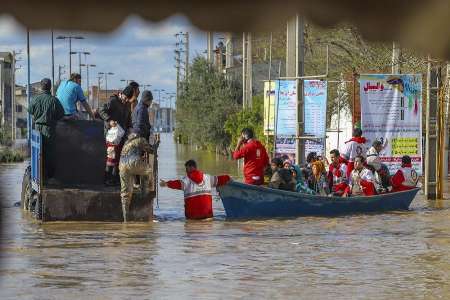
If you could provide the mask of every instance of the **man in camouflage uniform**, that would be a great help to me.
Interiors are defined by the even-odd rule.
[[[121,196],[123,216],[124,222],[127,222],[129,217],[129,210],[132,197],[134,178],[136,175],[140,175],[141,187],[141,191],[142,195],[146,195],[149,187],[149,179],[152,175],[153,171],[151,162],[153,161],[153,148],[145,138],[141,137],[135,133],[129,134],[128,139],[123,147],[121,154],[119,166],[121,189]]]
[[[36,130],[40,132],[42,136],[44,174],[45,179],[53,177],[54,173],[54,165],[52,161],[54,153],[55,141],[55,130],[57,121],[64,117],[64,109],[59,100],[55,97],[51,95],[51,90],[52,84],[50,79],[46,78],[41,80],[40,85],[41,92],[33,98],[28,109],[29,113],[32,115]]]

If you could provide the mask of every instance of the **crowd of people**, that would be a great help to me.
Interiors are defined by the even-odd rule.
[[[265,168],[269,161],[265,147],[255,138],[251,129],[246,128],[242,131],[242,135],[233,154],[234,159],[244,158],[244,181],[249,184],[264,185],[264,175],[268,176],[268,187],[283,190],[316,195],[345,197],[354,196],[370,196],[383,193],[402,191],[416,187],[418,180],[418,176],[412,165],[410,157],[406,155],[402,157],[399,169],[394,176],[390,177],[388,167],[381,162],[380,154],[386,145],[376,139],[368,150],[365,144],[367,140],[363,137],[361,129],[356,128],[351,139],[346,142],[341,153],[337,148],[330,151],[330,163],[326,157],[319,156],[314,152],[308,153],[305,165],[294,165],[287,155],[273,158],[270,162],[270,168],[267,173]]]
[[[134,184],[139,183],[144,192],[148,188],[152,170],[152,156],[159,143],[149,142],[152,131],[148,111],[153,99],[151,91],[144,91],[138,103],[140,92],[138,83],[132,82],[121,92],[111,96],[105,104],[96,111],[91,108],[81,88],[81,76],[73,73],[69,80],[60,83],[55,97],[51,95],[52,80],[45,78],[41,81],[41,93],[34,97],[30,103],[29,112],[33,117],[35,128],[42,133],[45,178],[50,178],[55,174],[52,159],[56,125],[60,119],[83,119],[77,105],[81,105],[92,119],[99,118],[104,121],[104,127],[106,151],[105,156],[105,185],[116,186],[120,184],[123,218],[125,222],[129,219],[129,211]],[[381,193],[407,190],[415,187],[418,181],[418,176],[411,164],[411,158],[403,155],[401,167],[393,177],[389,179],[389,171],[380,158],[380,153],[385,146],[381,141],[375,141],[370,149],[366,149],[366,141],[360,129],[354,129],[353,138],[346,142],[341,153],[337,148],[330,151],[331,162],[313,152],[308,154],[305,165],[294,165],[287,155],[270,159],[263,144],[257,140],[252,129],[244,127],[232,156],[235,160],[244,159],[244,182],[251,185],[263,185],[267,183],[269,188],[323,196],[369,196]],[[229,175],[214,176],[204,173],[197,168],[197,164],[193,159],[185,162],[186,176],[179,180],[160,181],[160,186],[184,191],[185,213],[187,219],[201,219],[213,217],[211,189],[228,183],[231,179]]]
[[[140,101],[137,100],[140,94],[138,82],[132,82],[121,92],[112,95],[102,107],[97,111],[91,108],[81,88],[81,75],[75,73],[70,75],[70,80],[61,81],[56,92],[56,97],[51,95],[52,81],[47,78],[42,79],[40,83],[41,92],[36,95],[31,101],[29,111],[33,118],[34,126],[42,135],[44,174],[44,180],[51,179],[54,175],[54,162],[52,158],[54,152],[56,125],[59,120],[74,120],[85,119],[78,106],[82,106],[92,119],[100,119],[104,121],[105,143],[106,147],[105,160],[105,185],[117,187],[120,183],[122,208],[124,221],[129,219],[129,208],[134,185],[138,184],[145,191],[148,186],[148,181],[152,171],[152,156],[158,143],[150,143],[149,138],[152,130],[148,113],[148,109],[152,102],[153,98],[151,91],[143,91]]]

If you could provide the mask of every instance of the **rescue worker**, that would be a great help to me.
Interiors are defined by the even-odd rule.
[[[389,171],[386,165],[381,162],[380,155],[381,152],[385,147],[381,141],[376,140],[372,143],[372,147],[367,151],[366,158],[367,165],[371,170],[377,178],[376,179],[379,185],[383,187],[383,190],[387,190],[390,183],[389,178]]]
[[[402,157],[402,163],[401,167],[391,179],[392,187],[392,192],[404,191],[412,189],[416,187],[418,182],[418,174],[412,166],[411,157],[406,155]]]
[[[231,179],[229,175],[213,176],[204,173],[197,169],[197,163],[193,160],[188,160],[185,164],[186,172],[186,176],[179,180],[172,180],[168,181],[160,180],[160,187],[168,187],[172,189],[182,190],[184,192],[185,212],[186,219],[205,219],[213,217],[212,200],[212,196],[211,192],[212,188],[227,184]]]
[[[241,132],[241,136],[238,141],[237,145],[233,154],[233,159],[237,160],[243,158],[244,158],[244,182],[248,184],[255,185],[262,185],[264,182],[264,171],[266,167],[269,163],[269,158],[266,151],[265,147],[261,143],[261,142],[254,138],[254,134],[252,129],[248,128],[244,128]]]
[[[131,126],[131,115],[126,95],[122,93],[112,95],[106,103],[99,109],[100,118],[104,121],[104,130],[105,138],[109,129],[117,126],[118,124],[126,133]],[[105,185],[117,185],[119,182],[119,172],[118,168],[120,152],[127,134],[125,134],[121,142],[117,145],[106,142],[107,152],[107,156],[105,170]]]
[[[351,139],[345,143],[343,151],[340,153],[347,162],[347,178],[349,178],[351,173],[354,168],[354,161],[357,156],[361,156],[365,158],[367,150],[365,145],[366,139],[362,135],[362,130],[359,128],[355,128]]]
[[[328,178],[330,189],[334,196],[342,196],[348,186],[347,172],[347,168],[346,164],[341,161],[339,150],[334,149],[330,151],[331,164],[329,165]]]
[[[359,155],[354,158],[354,169],[351,174],[349,185],[346,189],[343,195],[345,197],[350,195],[353,196],[360,196],[362,195],[367,196],[371,196],[376,194],[376,190],[375,181],[374,175],[371,170],[370,170],[364,166],[365,162],[365,157]]]
[[[273,158],[271,161],[272,176],[269,183],[268,187],[273,189],[277,189],[291,191],[296,191],[296,187],[297,183],[290,169],[291,168],[284,168],[282,159],[278,158]]]
[[[149,186],[149,177],[152,176],[153,171],[151,165],[152,158],[148,156],[153,154],[154,149],[145,138],[144,138],[133,132],[128,135],[128,138],[122,149],[119,165],[121,190],[121,196],[123,216],[124,222],[128,222],[130,204],[132,199],[133,185],[135,176],[140,174],[141,189],[141,193],[145,195]]]
[[[34,96],[28,109],[29,113],[32,115],[36,130],[37,130],[41,133],[42,137],[44,173],[45,178],[52,178],[54,175],[54,165],[52,161],[52,158],[54,154],[55,132],[57,121],[64,117],[64,109],[59,100],[55,97],[51,95],[52,84],[50,79],[45,78],[41,80],[40,85],[41,92],[36,96]]]

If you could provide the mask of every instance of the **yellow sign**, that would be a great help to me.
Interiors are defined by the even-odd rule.
[[[392,144],[392,155],[395,156],[401,156],[405,155],[414,156],[419,154],[419,150],[418,139],[416,138],[395,138],[391,140]]]

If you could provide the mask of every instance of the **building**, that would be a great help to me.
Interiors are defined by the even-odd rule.
[[[28,113],[27,108],[28,110],[27,96],[26,87],[18,85],[16,85],[15,94],[16,109],[15,120],[15,139],[25,139],[27,136],[27,119]]]
[[[14,123],[12,121],[14,117],[15,110],[13,109],[14,105],[15,92],[14,91],[14,84],[15,80],[14,77],[15,69],[14,54],[10,52],[0,52],[0,100],[1,116],[0,125],[3,130],[13,130]]]
[[[90,86],[89,91],[90,99],[89,103],[93,109],[96,109],[100,107],[107,102],[110,96],[114,94],[117,94],[123,90],[118,89],[104,90],[98,88],[100,87],[96,86]]]

